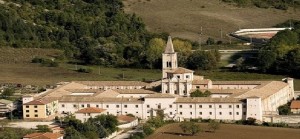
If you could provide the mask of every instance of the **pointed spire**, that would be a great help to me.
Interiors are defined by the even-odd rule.
[[[168,38],[167,44],[165,50],[164,54],[165,53],[174,53],[175,52],[173,46],[172,39],[170,35]]]

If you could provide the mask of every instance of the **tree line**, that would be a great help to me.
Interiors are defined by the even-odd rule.
[[[6,46],[18,48],[24,47],[43,48],[52,48],[64,50],[64,56],[73,62],[81,64],[110,66],[117,67],[150,68],[161,68],[161,53],[163,52],[168,34],[164,33],[157,34],[148,32],[142,19],[134,14],[126,14],[123,9],[122,0],[45,0],[41,1],[29,0],[9,0],[17,4],[0,4],[0,47]],[[205,66],[189,64],[196,58],[196,55],[191,53],[193,48],[197,48],[200,44],[184,39],[176,38],[173,43],[178,55],[179,65],[184,66],[188,66],[194,69],[198,68],[209,69],[215,66],[215,63],[210,63]],[[205,55],[211,58],[212,53],[201,52],[201,55]],[[212,58],[215,62],[217,59]]]
[[[300,41],[300,21],[292,21],[294,26],[292,30],[287,29],[279,32],[273,37],[272,37],[268,43],[260,48],[257,58],[253,59],[251,59],[239,60],[240,66],[241,66],[240,70],[246,69],[253,66],[257,67],[260,72],[266,73],[277,74],[290,75],[290,76],[299,78],[300,76],[300,45],[299,47]],[[278,25],[279,26],[285,26],[291,21],[286,21],[288,22]]]

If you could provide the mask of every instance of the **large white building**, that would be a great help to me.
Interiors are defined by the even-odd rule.
[[[177,66],[177,55],[173,48],[172,39],[169,37],[165,51],[162,55],[163,57],[162,63],[163,67],[162,71],[161,92],[155,92],[148,89],[151,84],[138,81],[76,81],[65,83],[57,88],[42,95],[34,100],[40,99],[44,100],[48,98],[52,100],[56,98],[58,102],[57,110],[56,114],[61,114],[74,113],[82,109],[93,107],[106,110],[103,113],[107,114],[120,115],[132,114],[142,119],[146,119],[152,116],[156,116],[158,110],[163,111],[167,119],[181,120],[187,118],[217,119],[224,120],[237,120],[246,119],[250,117],[264,122],[265,117],[278,114],[278,107],[286,103],[294,97],[293,82],[293,78],[288,78],[283,81],[212,81],[199,76],[193,75],[194,71]],[[197,98],[189,97],[190,93],[197,89],[204,91],[208,90],[212,93],[210,97],[199,97]],[[26,115],[26,110],[23,114]],[[34,111],[34,109],[28,111]]]

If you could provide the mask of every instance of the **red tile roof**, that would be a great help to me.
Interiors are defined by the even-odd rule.
[[[41,99],[37,99],[24,104],[25,105],[44,105],[52,102],[58,100],[57,98],[53,98],[48,97]]]
[[[77,113],[101,113],[107,110],[105,109],[93,107],[89,107],[87,108],[81,109],[76,112]]]
[[[293,109],[300,109],[300,101],[292,101],[290,108]]]
[[[63,136],[63,134],[57,133],[53,133],[47,132],[45,133],[34,133],[25,135],[23,138],[36,139],[55,139],[59,138]]]
[[[117,120],[120,122],[131,122],[137,119],[137,118],[129,116],[123,115],[119,115],[118,117],[117,115]]]

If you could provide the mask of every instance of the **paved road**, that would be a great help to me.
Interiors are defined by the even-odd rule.
[[[141,131],[140,129],[133,129],[135,130],[130,130],[126,132],[120,134],[113,138],[114,139],[124,139],[129,138],[131,134],[138,132],[142,132]]]

